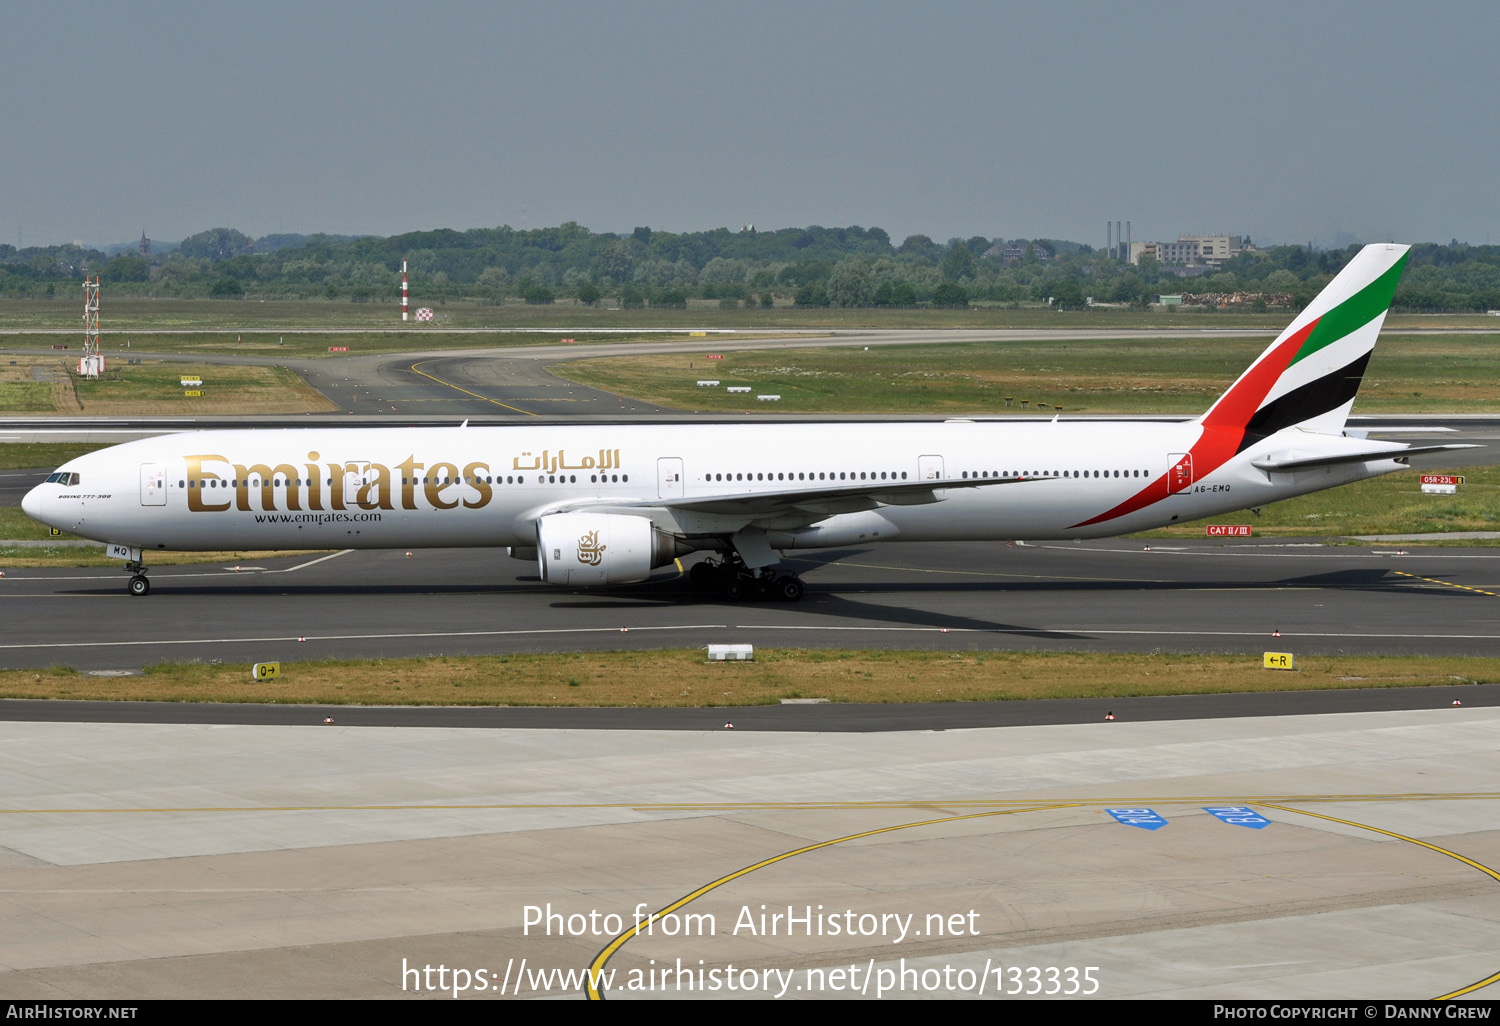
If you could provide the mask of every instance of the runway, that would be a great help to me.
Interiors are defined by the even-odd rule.
[[[87,669],[128,668],[179,660],[255,661],[701,646],[734,640],[775,647],[1261,652],[1275,644],[1306,653],[1417,653],[1500,656],[1500,552],[1495,549],[1355,547],[1279,541],[1183,542],[1116,540],[1043,544],[902,543],[817,553],[787,561],[809,585],[801,603],[731,602],[689,591],[680,579],[585,592],[542,585],[531,563],[507,559],[501,550],[425,550],[308,555],[250,565],[162,567],[152,570],[153,592],[143,600],[125,594],[125,575],[108,569],[13,569],[0,582],[0,666],[27,667],[61,664]]]

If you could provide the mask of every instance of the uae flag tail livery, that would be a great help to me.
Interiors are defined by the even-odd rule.
[[[1079,528],[1102,524],[1149,507],[1208,478],[1243,454],[1250,453],[1250,465],[1271,475],[1396,459],[1403,465],[1411,455],[1471,447],[1457,444],[1416,447],[1370,443],[1345,437],[1344,427],[1405,265],[1409,246],[1389,244],[1365,246],[1193,426],[1199,433],[1163,476],[1119,505],[1078,523]],[[1317,488],[1300,488],[1297,494]]]
[[[924,421],[813,422],[567,423],[541,419],[521,425],[200,431],[141,439],[71,460],[26,495],[22,508],[45,525],[105,543],[130,574],[130,593],[147,594],[146,558],[156,550],[326,550],[463,546],[491,550],[474,561],[484,574],[516,576],[494,549],[532,564],[544,583],[573,587],[613,586],[672,576],[724,599],[798,599],[804,582],[782,568],[785,552],[809,549],[859,549],[894,540],[983,542],[1104,537],[1214,516],[1407,468],[1411,456],[1467,445],[1408,446],[1345,430],[1345,422],[1400,276],[1408,247],[1379,244],[1364,248],[1203,416],[1179,421],[1006,417]]]

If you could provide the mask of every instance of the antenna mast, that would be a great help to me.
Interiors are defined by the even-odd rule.
[[[103,371],[104,361],[99,349],[99,278],[97,274],[92,280],[85,278],[83,285],[85,292],[83,354],[79,362],[79,375],[90,380],[97,380]]]

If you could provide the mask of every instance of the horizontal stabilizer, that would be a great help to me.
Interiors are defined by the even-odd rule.
[[[1438,444],[1356,452],[1346,452],[1313,457],[1303,457],[1283,459],[1272,458],[1253,460],[1252,465],[1258,469],[1269,472],[1287,472],[1353,463],[1361,463],[1388,460],[1404,461],[1411,456],[1447,451],[1484,447],[1470,444]]]
[[[1414,434],[1431,434],[1456,433],[1458,429],[1453,427],[1443,426],[1417,425],[1380,425],[1353,427],[1346,427],[1344,434],[1349,437],[1364,438],[1373,434],[1389,434],[1393,433],[1409,435]]]

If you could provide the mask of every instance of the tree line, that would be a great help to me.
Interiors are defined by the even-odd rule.
[[[896,244],[882,228],[813,226],[761,231],[751,228],[675,233],[640,227],[628,234],[598,233],[571,222],[538,229],[490,228],[417,232],[388,237],[278,234],[255,239],[228,227],[201,232],[150,258],[132,251],[113,255],[71,244],[20,249],[0,243],[0,296],[20,298],[70,295],[64,288],[96,273],[117,294],[197,298],[285,298],[394,303],[402,259],[407,260],[414,296],[424,303],[455,301],[552,303],[560,300],[631,307],[685,307],[690,300],[717,300],[724,307],[780,305],[889,308],[1040,304],[1079,309],[1091,302],[1145,307],[1163,294],[1180,294],[1187,301],[1242,294],[1248,302],[1304,305],[1359,248],[1313,252],[1304,246],[1279,246],[1242,253],[1215,270],[1190,276],[1149,259],[1132,266],[1084,244],[1054,239],[952,238],[943,243],[915,234]],[[1457,312],[1500,309],[1500,246],[1476,246],[1454,242],[1415,246],[1394,305],[1404,311]]]

